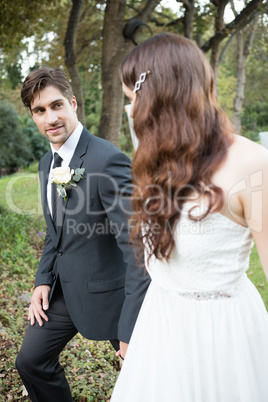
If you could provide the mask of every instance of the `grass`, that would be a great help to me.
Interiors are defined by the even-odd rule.
[[[8,176],[3,177],[0,181],[0,204],[9,210],[20,214],[25,213],[27,214],[42,217],[42,210],[40,194],[40,190],[37,169],[37,165],[34,165],[32,168],[25,171]]]
[[[44,244],[45,223],[42,214],[38,191],[38,180],[35,166],[26,172],[19,173],[0,179],[0,256],[1,265],[0,276],[0,321],[7,332],[0,334],[1,343],[0,352],[0,401],[29,401],[29,397],[25,396],[23,386],[14,365],[15,358],[22,341],[28,323],[27,319],[28,303],[24,297],[32,292],[35,274]],[[93,342],[85,339],[78,334],[64,350],[61,356],[61,363],[64,368],[73,393],[74,400],[82,402],[104,402],[109,400],[116,379],[120,370],[119,363],[109,342]],[[255,285],[260,293],[268,311],[268,286],[255,246],[251,255],[248,275]]]
[[[33,292],[34,279],[44,244],[45,223],[42,212],[39,190],[37,166],[29,170],[4,177],[0,181],[0,322],[0,359],[1,363],[0,374],[0,402],[17,400],[24,401],[31,401],[24,393],[23,385],[15,368],[14,363],[28,323],[27,316],[28,302],[24,299],[25,295],[29,295]],[[61,355],[61,361],[72,390],[74,400],[82,402],[108,401],[120,369],[119,359],[115,355],[114,351],[109,342],[94,342],[84,339],[79,333],[66,348]],[[5,330],[1,334],[1,322]]]
[[[268,286],[265,274],[262,267],[258,254],[256,247],[257,246],[254,246],[251,253],[250,260],[250,265],[247,274],[250,279],[254,284],[258,290],[262,298],[267,310],[268,310]]]
[[[0,359],[1,363],[0,374],[0,402],[17,400],[26,401],[31,400],[24,393],[23,385],[15,368],[14,363],[28,323],[27,319],[28,303],[24,297],[32,293],[35,274],[44,244],[44,222],[37,218],[5,210],[0,205],[0,242],[1,246],[0,255],[1,261],[0,284],[0,320],[6,332],[1,334],[1,340]],[[69,381],[75,401],[100,402],[108,401],[120,369],[119,361],[114,352],[109,342],[94,342],[84,339],[81,335],[77,335],[67,346],[61,355],[61,363],[65,369],[66,375]]]

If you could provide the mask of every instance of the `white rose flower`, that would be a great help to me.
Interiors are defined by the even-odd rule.
[[[71,172],[71,169],[67,166],[61,166],[63,167],[59,167],[52,169],[51,176],[51,181],[57,184],[66,184],[71,180],[73,169]]]

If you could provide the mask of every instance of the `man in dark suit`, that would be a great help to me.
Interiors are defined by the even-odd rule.
[[[77,104],[66,76],[60,69],[40,68],[31,72],[25,80],[21,92],[23,103],[28,107],[39,130],[50,141],[51,149],[40,161],[39,170],[43,211],[47,225],[45,245],[36,276],[35,286],[29,310],[29,323],[21,349],[16,360],[16,366],[32,401],[45,402],[65,402],[72,401],[71,392],[58,358],[61,351],[78,331],[88,339],[101,340],[110,340],[120,356],[124,357],[137,316],[150,280],[143,270],[138,268],[133,247],[129,243],[129,204],[131,193],[130,159],[109,142],[91,135],[78,121],[76,112]],[[76,169],[83,169],[78,171],[76,186],[70,186],[66,189],[67,195],[55,195],[55,184],[51,184],[51,170],[59,185],[70,179]]]

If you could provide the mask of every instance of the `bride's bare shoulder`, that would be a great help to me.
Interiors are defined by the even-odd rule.
[[[241,168],[245,169],[247,166],[250,170],[253,168],[260,168],[264,166],[268,166],[268,151],[265,147],[242,136],[234,134],[234,140],[229,150],[229,154],[230,158],[235,160],[236,164],[240,164]]]
[[[213,181],[214,183],[227,191],[236,183],[243,179],[250,180],[251,175],[259,171],[262,171],[268,179],[268,150],[261,145],[239,135],[234,135],[232,144],[228,150],[227,156],[223,163],[213,176]]]

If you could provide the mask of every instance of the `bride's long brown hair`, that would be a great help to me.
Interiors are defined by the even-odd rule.
[[[207,212],[197,219],[203,219],[211,210],[216,211],[222,208],[224,200],[223,191],[212,183],[211,178],[225,158],[230,145],[232,128],[229,120],[218,105],[215,93],[213,71],[207,59],[200,49],[189,40],[176,34],[165,33],[154,36],[138,46],[123,60],[120,70],[121,81],[132,90],[141,73],[147,72],[146,78],[137,92],[132,114],[134,119],[134,127],[139,143],[133,159],[133,180],[134,184],[133,203],[134,212],[132,238],[147,245],[148,259],[154,254],[156,258],[168,260],[174,245],[173,234],[176,222],[180,217],[183,203],[192,196],[206,198],[208,205]]]

